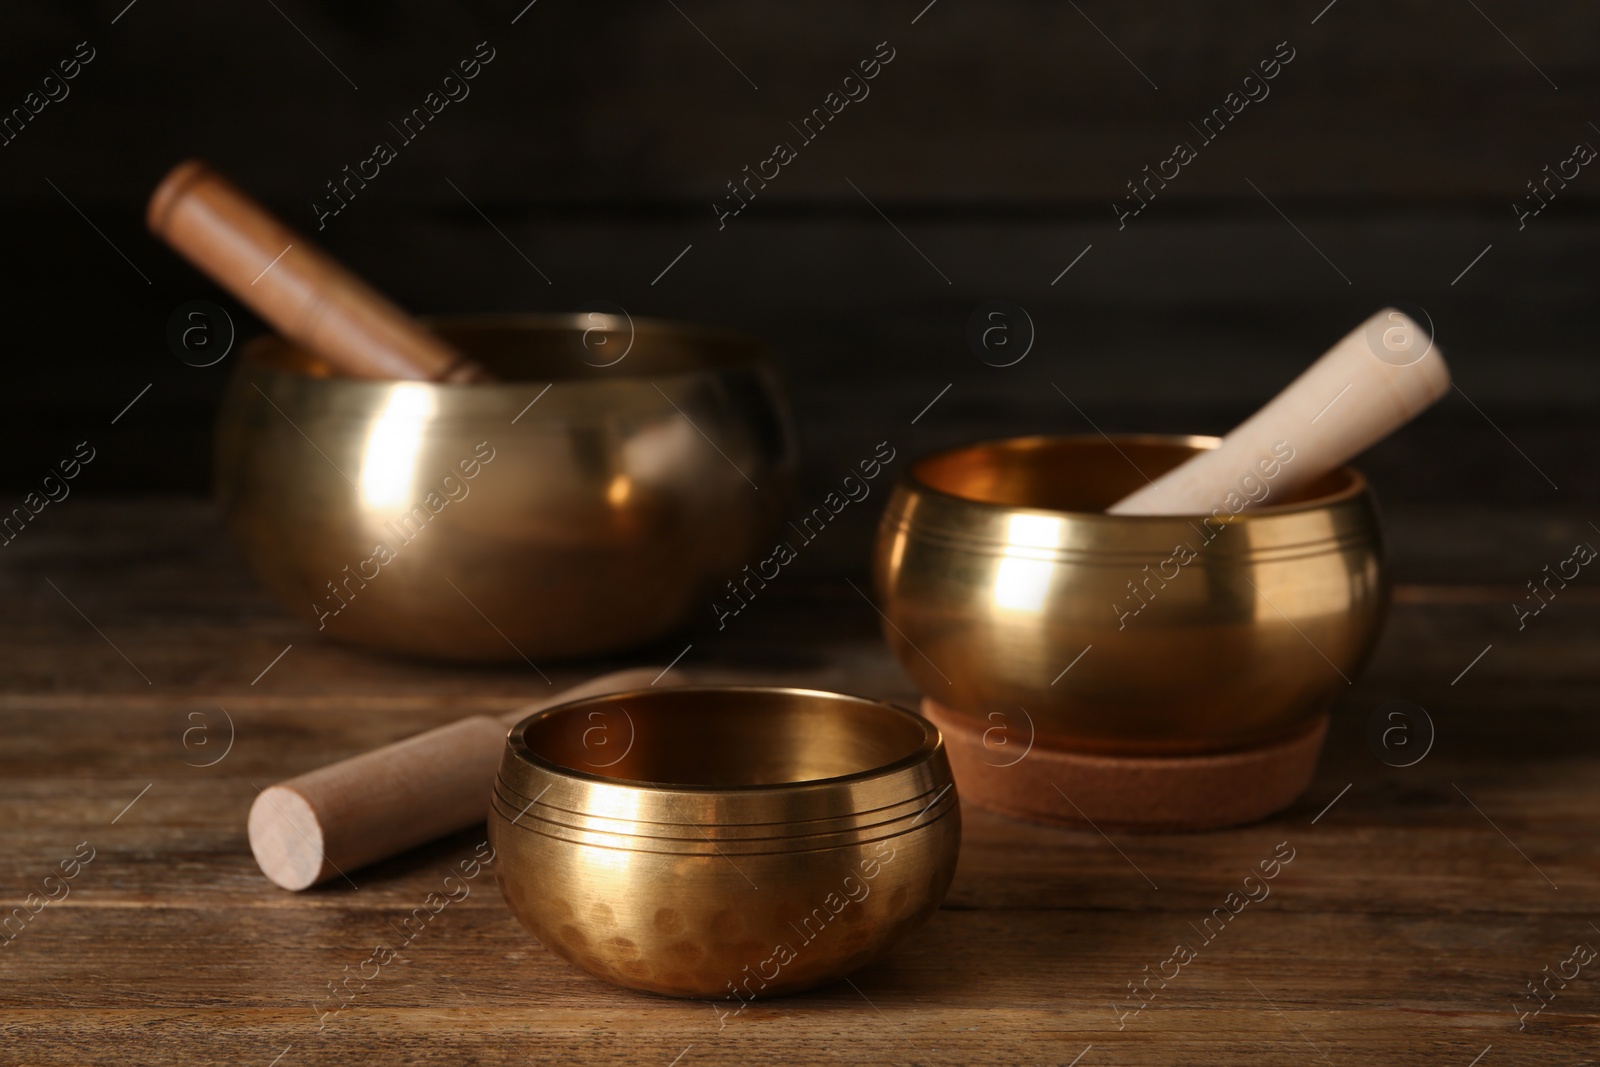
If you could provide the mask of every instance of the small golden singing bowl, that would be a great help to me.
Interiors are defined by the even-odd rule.
[[[1270,743],[1302,731],[1344,691],[1374,647],[1386,610],[1388,590],[1376,503],[1363,476],[1351,467],[1334,471],[1292,498],[1265,504],[1230,516],[1108,516],[1103,509],[1218,439],[1201,437],[1040,437],[984,442],[927,456],[910,467],[885,507],[873,565],[889,643],[902,666],[927,696],[992,728],[1000,725],[1019,751],[1024,740],[1089,752],[1140,755],[1216,752]]]
[[[797,459],[791,423],[774,379],[751,340],[715,330],[598,314],[445,319],[434,328],[502,379],[486,384],[440,384],[336,378],[322,361],[276,337],[248,345],[224,397],[218,428],[216,481],[222,514],[247,560],[283,606],[334,638],[380,650],[471,662],[581,656],[621,649],[661,636],[710,606],[718,584],[767,549],[787,510]]]
[[[940,733],[927,721],[888,703],[818,691],[759,687],[672,687],[581,700],[536,713],[511,728],[487,821],[503,895],[521,924],[554,952],[593,975],[620,986],[669,995],[735,1001],[789,993],[841,978],[887,950],[937,911],[954,874],[960,838],[960,810]]]

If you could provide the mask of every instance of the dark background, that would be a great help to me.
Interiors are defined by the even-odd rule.
[[[1584,509],[1600,491],[1589,435],[1600,376],[1593,354],[1600,165],[1590,165],[1520,232],[1512,204],[1581,140],[1600,146],[1595,53],[1600,7],[1572,2],[1522,6],[1498,0],[1151,3],[938,0],[888,4],[676,1],[337,4],[323,0],[252,0],[223,4],[115,0],[83,5],[10,5],[0,20],[0,108],[11,109],[83,39],[98,55],[0,156],[7,378],[0,404],[0,487],[17,498],[83,438],[99,451],[77,485],[83,491],[205,492],[212,409],[233,358],[205,370],[179,363],[164,341],[168,316],[195,297],[223,304],[247,337],[261,324],[144,232],[143,201],[175,161],[203,155],[413,312],[564,310],[605,298],[633,313],[736,325],[765,339],[790,385],[816,493],[881,439],[910,454],[968,438],[1040,431],[1225,431],[1380,304],[1400,300],[1426,307],[1461,390],[1365,461],[1386,502],[1440,507],[1489,495],[1513,509]],[[746,164],[755,164],[885,39],[896,58],[749,207],[720,233],[710,205]],[[1119,232],[1111,205],[1197,123],[1285,40],[1297,55],[1230,127]],[[1030,356],[1008,369],[984,365],[966,343],[968,316],[991,298],[1025,306],[1038,331]],[[390,128],[485,39],[497,56],[413,143],[400,148]],[[382,138],[400,155],[320,234],[310,202]],[[153,386],[113,427],[110,422],[148,382]],[[953,388],[913,426],[910,421],[950,382]]]

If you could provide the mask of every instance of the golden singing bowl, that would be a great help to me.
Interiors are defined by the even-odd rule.
[[[599,314],[442,319],[435,328],[503,379],[486,385],[340,379],[315,357],[273,336],[249,344],[223,400],[217,438],[216,481],[222,514],[249,563],[284,607],[335,638],[384,651],[475,662],[579,656],[621,649],[661,636],[709,608],[717,586],[770,545],[792,492],[797,450],[784,402],[755,344],[738,334]]]
[[[873,564],[889,644],[908,675],[932,699],[1003,732],[1019,752],[1027,741],[1092,752],[1143,754],[1225,751],[1294,736],[1346,689],[1376,643],[1387,605],[1388,586],[1375,501],[1362,474],[1349,467],[1332,472],[1299,494],[1274,504],[1269,495],[1261,508],[1209,516],[1113,516],[1102,509],[1218,439],[1199,437],[1019,437],[971,445],[928,456],[910,467],[885,506]]]
[[[487,820],[503,895],[515,915],[546,947],[589,973],[620,986],[677,996],[737,1000],[789,993],[841,978],[885,951],[937,911],[954,874],[960,838],[959,808],[940,733],[929,722],[887,703],[813,690],[752,687],[678,687],[648,689],[573,702],[534,714],[511,729]]]

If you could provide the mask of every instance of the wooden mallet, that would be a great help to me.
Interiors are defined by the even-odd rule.
[[[1441,353],[1425,330],[1400,311],[1386,307],[1347,335],[1256,413],[1225,436],[1218,447],[1200,453],[1106,509],[1113,515],[1215,514],[1218,507],[1232,512],[1281,500],[1352,458],[1414,418],[1450,389],[1450,375]],[[1281,443],[1294,450],[1292,462],[1278,462],[1273,449]],[[1268,492],[1258,500],[1239,488],[1249,484],[1268,486]]]
[[[246,194],[200,160],[188,160],[169,172],[152,195],[146,212],[149,229],[290,340],[319,355],[349,377],[466,382],[490,380],[489,372],[412,318],[305,238],[280,222]]]
[[[681,684],[681,676],[654,667],[613,672],[528,704],[502,716],[472,716],[274,785],[260,791],[249,812],[248,837],[257,863],[270,880],[285,889],[301,890],[485,820],[509,726],[535,711],[570,701],[659,684]]]

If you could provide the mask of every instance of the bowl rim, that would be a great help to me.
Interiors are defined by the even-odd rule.
[[[925,462],[963,452],[1014,444],[1038,442],[1108,442],[1115,448],[1121,443],[1136,444],[1188,445],[1201,449],[1215,449],[1223,439],[1215,435],[1142,433],[1085,433],[1057,434],[1041,433],[979,439],[943,448],[917,456],[906,467],[900,476],[899,485],[921,494],[969,507],[1005,514],[1029,512],[1074,519],[1149,523],[1209,517],[1205,512],[1152,515],[1113,515],[1103,511],[1068,510],[1031,505],[997,503],[959,495],[935,487],[917,476],[916,471]],[[1336,492],[1301,501],[1245,509],[1230,516],[1230,522],[1316,511],[1358,499],[1370,492],[1370,485],[1364,474],[1356,467],[1344,463],[1328,473],[1341,473],[1349,479],[1348,484]]]
[[[767,795],[833,788],[890,776],[925,763],[934,758],[944,747],[942,733],[931,721],[893,702],[849,693],[805,687],[740,684],[692,684],[658,688],[644,687],[580,698],[535,711],[508,728],[506,754],[559,779],[657,793],[732,794],[744,796]],[[622,698],[649,697],[668,692],[736,694],[741,693],[779,694],[856,702],[911,721],[922,730],[922,740],[912,752],[888,763],[843,775],[783,782],[742,785],[708,785],[640,780],[595,774],[549,760],[533,752],[526,742],[526,730],[533,723],[585,704]]]
[[[608,378],[555,378],[555,384],[596,386],[610,384],[613,380],[672,379],[752,365],[771,366],[770,350],[756,335],[737,329],[697,321],[628,314],[635,331],[645,328],[678,334],[686,338],[713,340],[737,345],[744,350],[740,356],[675,372],[655,372],[645,375],[627,373]],[[342,386],[388,387],[400,382],[447,389],[482,390],[522,387],[537,388],[544,378],[464,382],[439,382],[422,380],[361,378],[338,373],[308,373],[265,358],[265,352],[301,348],[298,342],[270,329],[244,339],[239,348],[238,369],[255,374],[274,374],[297,380],[338,383]],[[415,316],[416,320],[431,328],[519,328],[531,331],[571,330],[579,327],[584,311],[564,312],[466,312]]]

